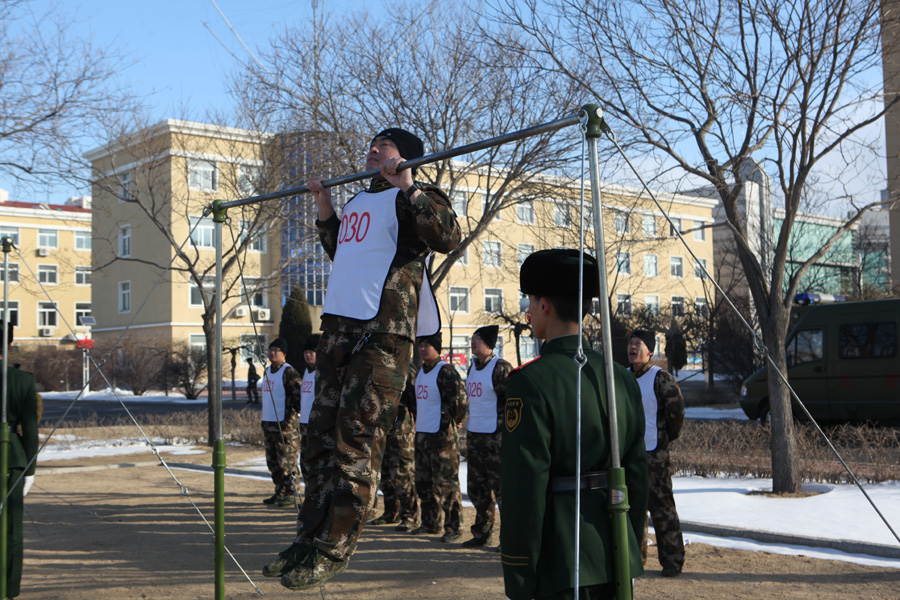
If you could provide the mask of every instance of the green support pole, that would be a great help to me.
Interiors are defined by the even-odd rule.
[[[7,566],[9,561],[8,550],[8,503],[6,499],[9,489],[8,482],[9,438],[9,428],[7,411],[8,401],[8,382],[6,378],[9,342],[8,337],[8,324],[9,316],[8,305],[9,253],[12,247],[12,239],[5,236],[2,240],[2,250],[4,254],[3,267],[3,303],[2,336],[3,345],[2,358],[2,366],[3,382],[0,397],[2,404],[0,411],[0,469],[0,501],[2,501],[2,510],[0,510],[0,598],[6,598],[8,585]]]
[[[628,495],[619,450],[618,425],[611,337],[608,283],[606,269],[603,221],[601,209],[599,170],[597,151],[597,140],[604,131],[609,131],[598,105],[589,104],[582,107],[582,117],[586,119],[585,125],[588,144],[594,227],[599,270],[603,352],[605,362],[610,424],[610,439],[611,467],[608,472],[609,505],[608,509],[611,513],[617,600],[632,600],[627,528]]]
[[[222,432],[222,281],[223,274],[222,259],[222,225],[226,220],[226,210],[221,207],[222,201],[217,200],[212,203],[213,221],[215,225],[216,247],[216,271],[215,294],[216,309],[215,348],[215,373],[209,374],[214,378],[213,385],[210,390],[215,393],[214,401],[214,419],[215,437],[213,447],[213,459],[215,510],[215,600],[224,600],[225,560],[224,477],[226,463],[225,448]]]

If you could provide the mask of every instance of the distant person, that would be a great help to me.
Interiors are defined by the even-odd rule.
[[[9,430],[8,470],[7,483],[9,494],[7,502],[7,597],[12,598],[19,595],[23,568],[23,525],[24,499],[33,484],[36,465],[35,457],[38,451],[38,401],[34,377],[16,367],[7,368],[7,419]],[[13,340],[13,324],[8,324],[8,342],[11,346]]]
[[[650,364],[655,346],[655,334],[650,331],[638,329],[631,334],[627,348],[629,361],[640,388],[646,421],[644,438],[647,451],[650,482],[649,509],[655,532],[658,555],[663,577],[677,577],[682,573],[685,557],[683,537],[674,499],[671,465],[667,446],[679,436],[684,418],[684,401],[678,385],[673,376],[665,370]],[[647,550],[647,535],[645,531],[642,555],[646,560]]]
[[[435,534],[441,531],[441,518],[443,512],[443,531],[442,542],[453,542],[461,537],[460,527],[463,522],[462,499],[459,481],[459,428],[466,416],[467,400],[461,379],[454,366],[439,359],[442,346],[441,332],[420,338],[418,344],[419,355],[423,362],[416,378],[416,405],[415,483],[421,506],[421,526],[412,530],[411,534]]]
[[[578,315],[579,252],[570,248],[534,252],[524,262],[520,271],[520,288],[529,300],[527,315],[536,338],[545,340],[539,357],[512,372],[507,383],[502,450],[501,557],[506,596],[513,600],[572,598],[575,557],[575,493],[581,494],[579,599],[587,600],[616,598],[613,538],[606,478],[611,461],[606,367],[603,356],[578,337],[579,323],[600,291],[596,259],[585,254],[583,274],[583,313]],[[643,416],[638,387],[631,373],[614,364],[619,450],[628,493],[627,537],[630,577],[643,573],[638,553],[646,515],[648,477],[643,438]],[[576,429],[578,370],[575,360],[580,346],[586,361],[581,374],[581,479],[576,467]]]
[[[257,372],[252,357],[248,357],[247,387],[248,403],[259,403],[259,395],[257,385],[257,383],[260,377]]]
[[[300,444],[300,467],[305,485],[308,480],[307,444],[307,432],[310,414],[315,398],[316,350],[320,335],[311,335],[306,337],[303,353],[305,368],[302,380],[299,422]]]
[[[467,547],[479,547],[490,543],[495,519],[495,503],[500,504],[502,416],[505,405],[507,379],[512,367],[510,363],[494,355],[494,348],[498,338],[499,328],[496,324],[476,329],[471,340],[471,347],[475,360],[467,373],[466,390],[469,407],[469,417],[467,425],[467,485],[468,495],[476,510],[475,521],[471,528],[472,538],[462,544]]]
[[[288,344],[281,338],[277,338],[269,345],[268,354],[270,364],[265,371],[262,399],[262,428],[264,433],[266,462],[275,486],[275,493],[262,503],[283,507],[296,506],[299,448],[300,436],[299,425],[302,379],[295,369],[285,362]]]

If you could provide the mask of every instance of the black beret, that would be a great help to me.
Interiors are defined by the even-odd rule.
[[[479,328],[473,334],[480,337],[489,348],[493,349],[497,341],[499,330],[499,325],[490,325]]]
[[[429,344],[434,347],[437,352],[440,353],[442,349],[442,335],[440,331],[430,336],[419,337],[417,342],[424,342]]]
[[[415,135],[405,130],[398,128],[389,128],[380,132],[373,137],[372,144],[379,137],[386,137],[393,141],[396,145],[402,158],[410,160],[422,157],[424,154],[424,145],[421,139]]]
[[[520,288],[522,293],[543,297],[577,297],[579,281],[579,254],[578,250],[565,248],[536,251],[526,258],[520,269]],[[583,298],[587,299],[599,296],[599,276],[596,258],[584,253],[584,279]]]
[[[638,329],[633,331],[629,337],[629,340],[636,337],[640,339],[644,342],[651,354],[654,352],[655,346],[655,334],[650,331]]]
[[[320,335],[309,335],[306,339],[304,345],[303,351],[310,350],[316,351],[319,340]]]
[[[281,338],[277,338],[269,344],[269,348],[277,348],[286,354],[287,352],[287,344],[285,340]]]

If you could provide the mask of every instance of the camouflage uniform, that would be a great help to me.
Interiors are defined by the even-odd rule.
[[[419,522],[419,500],[415,490],[415,377],[417,371],[411,365],[406,387],[402,393],[395,421],[387,435],[386,448],[382,464],[380,485],[384,499],[384,511],[382,516],[386,522],[399,522],[413,526]]]
[[[444,519],[444,533],[459,533],[463,520],[461,508],[462,499],[458,475],[459,467],[459,424],[465,420],[468,403],[461,379],[453,366],[446,363],[437,374],[437,384],[441,400],[441,412],[439,430],[435,433],[417,432],[415,446],[415,476],[416,490],[421,502],[422,512],[422,527],[436,532],[440,526],[442,508]],[[428,373],[440,361],[436,359],[423,364],[422,372]]]
[[[505,405],[507,377],[513,368],[509,362],[499,359],[492,373],[493,388],[497,396],[498,426],[494,433],[467,432],[467,485],[468,495],[476,510],[476,518],[471,530],[474,539],[487,542],[492,534],[495,518],[495,502],[499,506],[501,502],[500,484],[501,480],[501,464],[500,460],[503,417]],[[483,362],[476,358],[474,368],[481,369],[494,358],[493,353]]]
[[[278,422],[261,421],[264,438],[266,462],[278,495],[293,496],[297,493],[296,482],[298,475],[298,461],[300,445],[299,416],[302,377],[287,363],[282,374],[285,393],[285,420]],[[271,393],[264,393],[263,402],[272,402]],[[267,369],[266,376],[271,376]]]
[[[396,254],[390,266],[376,316],[367,321],[329,314],[322,316],[322,333],[317,350],[316,400],[311,411],[306,445],[309,476],[304,500],[299,512],[295,543],[302,547],[315,546],[319,552],[337,561],[345,561],[352,553],[372,505],[384,452],[385,434],[394,421],[415,337],[419,298],[427,254],[432,250],[445,253],[454,250],[460,241],[460,230],[447,196],[436,188],[423,185],[423,193],[412,203],[402,191],[396,195],[396,212],[399,224]],[[340,219],[333,215],[323,222],[316,222],[323,247],[333,260],[337,250]],[[385,180],[372,181],[369,191],[376,192],[392,187]]]
[[[675,567],[682,570],[685,559],[685,554],[683,538],[674,499],[672,480],[672,468],[670,463],[668,445],[679,436],[684,418],[684,401],[677,383],[673,376],[665,370],[660,370],[654,379],[653,386],[658,405],[657,422],[658,426],[657,433],[658,444],[655,450],[647,452],[650,483],[648,507],[655,531],[659,562],[662,567]],[[633,372],[638,378],[651,367],[649,362]],[[642,548],[642,556],[646,560],[647,550],[647,528],[645,525],[644,542]]]

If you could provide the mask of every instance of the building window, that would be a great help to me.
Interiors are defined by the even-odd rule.
[[[196,357],[196,355],[205,354],[206,350],[206,339],[205,334],[202,333],[198,334],[189,334],[189,345],[192,359]]]
[[[38,265],[38,279],[41,284],[52,285],[58,285],[58,265]]]
[[[625,234],[629,233],[629,216],[627,213],[619,211],[615,211],[614,216],[614,222],[615,232],[621,234]]]
[[[87,231],[75,231],[75,250],[81,250],[90,251],[92,246],[91,245],[91,232]]]
[[[676,278],[683,278],[683,257],[670,257],[670,273],[671,277]]]
[[[684,316],[684,298],[679,296],[672,296],[671,298],[672,316]]]
[[[555,226],[565,228],[571,227],[570,207],[566,204],[555,204],[553,213],[554,215],[554,222]]]
[[[632,316],[632,298],[630,294],[617,294],[617,314],[621,316]]]
[[[204,278],[203,283],[203,293],[194,281],[189,282],[189,305],[192,307],[204,307],[204,296],[211,301],[215,292],[215,281],[211,278]]]
[[[249,297],[249,305],[255,308],[268,308],[268,296],[266,288],[265,281],[258,279],[244,278],[243,288],[241,300],[246,302]],[[211,293],[214,282],[209,283]]]
[[[215,225],[212,218],[190,217],[191,235],[191,241],[194,246],[198,248],[215,248],[216,241],[215,238]]]
[[[41,248],[58,248],[58,234],[57,230],[51,229],[38,229],[38,246]]]
[[[696,259],[694,266],[694,273],[696,278],[701,279],[705,279],[707,271],[706,270],[707,263],[706,259]]]
[[[258,230],[253,233],[253,239],[246,247],[248,251],[263,253],[267,253],[267,237],[266,232]],[[252,226],[251,222],[241,221],[240,243],[243,243],[250,233],[250,230]],[[214,225],[213,227],[213,239],[214,237]]]
[[[522,361],[524,362],[532,360],[536,357],[536,347],[534,337],[522,335],[520,338],[519,348]]]
[[[535,220],[534,201],[523,201],[517,204],[516,211],[517,221],[522,224],[534,224]]]
[[[642,215],[642,231],[644,236],[651,237],[655,237],[657,234],[656,223],[656,219],[654,215]]]
[[[488,193],[483,193],[483,200],[482,204],[483,214],[486,214],[489,208],[490,197]],[[496,211],[492,220],[501,220],[501,212],[498,207]]]
[[[8,263],[9,273],[9,277],[10,283],[19,283],[19,267],[18,263],[13,263]],[[0,282],[4,281],[5,276],[4,271],[0,263]]]
[[[654,277],[658,276],[658,259],[657,255],[653,254],[644,254],[644,273],[646,277]]]
[[[449,293],[450,307],[450,312],[469,312],[469,289],[465,287],[450,287]]]
[[[671,218],[671,222],[669,226],[669,235],[672,237],[676,237],[678,232],[679,234],[683,230],[682,223],[681,219],[677,218]]]
[[[695,300],[695,310],[698,315],[703,318],[709,318],[709,310],[706,298],[702,297],[696,297]]]
[[[243,198],[255,196],[260,194],[262,189],[262,170],[260,166],[239,165],[238,170],[238,192]]]
[[[119,231],[118,245],[119,253],[119,257],[130,257],[131,253],[131,228],[129,224],[124,226],[120,226]]]
[[[118,282],[118,313],[127,313],[131,311],[131,296],[130,281]]]
[[[56,303],[50,302],[38,302],[38,323],[39,327],[57,327],[57,320]]]
[[[457,216],[465,217],[467,213],[468,195],[464,192],[458,190],[451,192],[451,199],[452,207]]]
[[[75,266],[75,285],[91,285],[91,267],[83,266]]]
[[[658,316],[659,312],[659,299],[658,295],[645,295],[645,309],[647,316]]]
[[[132,188],[133,184],[132,179],[131,172],[126,172],[119,175],[119,191],[118,198],[120,203],[134,201],[134,192]]]
[[[501,267],[502,262],[501,257],[501,243],[498,241],[483,241],[483,264],[487,267]]]
[[[82,321],[83,317],[91,317],[91,303],[75,303],[75,326],[87,326]]]
[[[468,245],[463,251],[463,252],[457,260],[457,264],[464,266],[468,266],[469,263],[468,258]]]
[[[19,302],[10,300],[8,302],[9,312],[10,310],[9,318],[9,322],[14,326],[19,327]],[[0,304],[0,319],[2,319],[4,313],[2,304]]]
[[[524,262],[526,258],[535,252],[535,244],[517,244],[517,263],[520,268]]]
[[[188,177],[189,189],[193,191],[217,191],[218,187],[217,165],[213,162],[196,159],[188,159]]]
[[[267,347],[265,335],[241,334],[240,339],[241,348],[240,353],[243,362],[246,363],[248,358],[253,358],[261,361],[265,356],[264,351]]]
[[[502,289],[496,288],[486,288],[484,291],[484,313],[502,313]]]
[[[631,275],[630,256],[630,252],[616,252],[616,265],[617,273],[625,275]]]
[[[0,239],[8,237],[12,240],[13,244],[17,246],[19,245],[19,227],[0,226]]]
[[[693,221],[693,229],[694,227],[693,236],[693,241],[706,241],[706,229],[702,227],[704,226],[703,222],[699,221]]]

